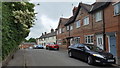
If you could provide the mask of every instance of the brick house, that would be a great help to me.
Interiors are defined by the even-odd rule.
[[[69,19],[65,25],[66,29],[66,31],[68,27],[68,31],[66,33],[65,38],[66,36],[67,48],[70,45],[77,43],[81,43],[94,44],[101,48],[102,49],[107,50],[105,51],[112,53],[115,57],[116,55],[117,61],[117,63],[120,63],[119,60],[120,62],[120,45],[119,47],[120,43],[119,44],[120,36],[120,2],[112,3],[114,2],[95,2],[95,3],[91,5],[80,3],[79,3],[78,7],[75,12],[74,12],[72,17],[70,18]]]
[[[119,43],[120,39],[120,0],[119,2],[113,3],[109,3],[109,4],[104,10],[104,19],[105,27],[105,31],[106,37],[105,35],[106,39],[106,50],[110,52],[114,55],[117,56],[119,65],[120,63],[120,41]]]
[[[64,26],[68,20],[67,18],[60,18],[58,26],[56,30],[56,32],[57,44],[62,48],[67,48],[66,45],[66,35],[69,34],[65,32],[67,31],[65,26]]]

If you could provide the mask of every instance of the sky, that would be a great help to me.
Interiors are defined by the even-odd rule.
[[[59,20],[61,17],[64,18],[70,18],[68,17],[72,16],[72,8],[73,10],[74,6],[78,6],[79,2],[81,2],[81,1],[80,0],[75,2],[71,1],[72,2],[63,2],[65,1],[61,2],[63,1],[57,2],[50,2],[44,1],[46,2],[38,1],[39,0],[35,1],[36,0],[32,1],[34,0],[30,1],[30,2],[35,4],[35,9],[34,7],[36,14],[37,12],[36,17],[37,20],[35,21],[35,25],[31,28],[30,27],[30,32],[28,37],[25,39],[34,38],[39,38],[42,34],[42,33],[46,32],[49,33],[51,29],[51,28],[56,29],[58,25],[59,21]],[[91,4],[95,2],[95,0],[87,1],[89,0],[86,0],[82,1],[82,3],[84,3]],[[41,5],[36,5],[39,3]]]

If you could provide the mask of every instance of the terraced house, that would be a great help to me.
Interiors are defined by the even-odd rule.
[[[56,40],[58,45],[60,45],[60,47],[65,48],[67,48],[66,43],[66,35],[68,34],[65,26],[64,27],[65,23],[69,20],[66,18],[60,18],[58,26],[56,30],[56,36],[57,40]]]
[[[119,43],[120,37],[120,1],[116,2],[95,2],[94,4],[90,5],[82,3],[79,3],[79,4],[75,11],[74,12],[72,17],[66,22],[64,22],[64,27],[66,27],[66,36],[65,34],[66,42],[66,47],[68,47],[70,45],[77,43],[81,43],[94,44],[101,48],[102,49],[107,50],[105,51],[112,53],[115,57],[116,55],[117,61],[117,63],[120,63],[120,41]],[[60,32],[59,34],[59,30],[57,36],[60,35],[62,34]],[[57,30],[61,29],[62,28],[58,28]]]
[[[51,32],[50,33],[44,32],[46,33],[42,33],[42,35],[37,39],[37,43],[38,45],[42,45],[46,46],[46,44],[51,43],[56,43],[56,33],[53,28],[52,30],[51,28]]]

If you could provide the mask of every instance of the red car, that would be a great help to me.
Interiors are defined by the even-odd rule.
[[[46,45],[46,49],[52,50],[50,49],[59,50],[59,46],[57,44],[53,43],[50,43]]]

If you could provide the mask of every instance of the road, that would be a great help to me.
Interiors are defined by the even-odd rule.
[[[14,59],[9,62],[8,65],[9,66],[91,66],[89,65],[85,62],[82,61],[78,59],[68,57],[67,52],[66,50],[62,50],[56,51],[52,50],[38,49],[29,49],[25,50],[21,50],[17,51],[17,53],[15,55]],[[100,67],[98,66],[92,66],[95,67]]]

